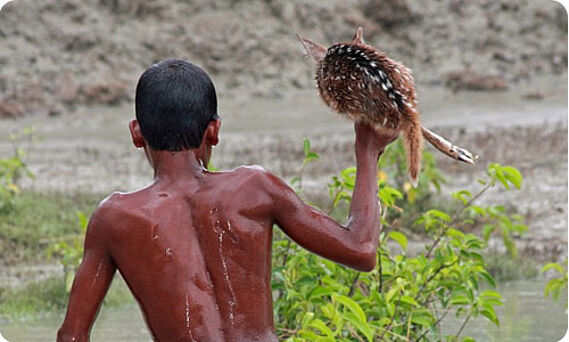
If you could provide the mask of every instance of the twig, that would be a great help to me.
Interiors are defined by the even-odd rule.
[[[278,335],[279,339],[285,339],[285,337],[289,337],[298,333],[298,330],[294,329],[290,329],[282,327],[277,327],[277,329],[280,333]]]
[[[450,310],[450,306],[448,306],[446,310],[443,313],[437,320],[433,325],[437,326],[439,331],[439,338],[440,336],[440,329],[439,324],[449,311]],[[418,337],[416,341],[418,342],[425,337],[425,336],[429,331],[431,329],[425,329],[422,334]]]
[[[468,207],[484,193],[492,186],[492,182],[488,182],[485,186],[466,203],[459,212],[458,212],[452,217],[447,226],[441,233],[430,248],[425,255],[426,258],[429,258],[431,254],[434,249],[439,243],[452,224],[460,217]]]
[[[379,293],[381,294],[383,293],[382,286],[383,288],[382,270],[381,253],[381,249],[378,250],[379,255],[378,268],[378,278],[379,276],[378,283],[379,283],[378,286]]]
[[[354,336],[358,341],[362,342],[366,342],[365,341],[361,336],[360,337],[357,333],[352,327],[348,325],[347,328],[350,332],[353,338]]]
[[[409,342],[409,338],[411,329],[411,324],[413,312],[412,310],[409,315],[407,329],[407,333],[406,337]]]
[[[397,313],[397,310],[399,306],[401,299],[402,296],[400,296],[399,295],[398,300],[395,306],[393,315],[388,325],[385,329],[381,335],[379,339],[380,341],[383,340],[385,333],[389,330],[390,330],[394,320]]]
[[[354,294],[356,285],[357,283],[358,277],[359,279],[360,272],[358,272],[354,278],[351,285],[348,293],[348,297],[350,297]]]
[[[458,338],[461,333],[465,327],[470,318],[472,314],[472,310],[468,315],[458,331],[457,332],[455,336]]]
[[[291,244],[291,240],[289,239],[287,242],[287,244],[284,255],[283,256],[282,265],[283,267],[287,265],[286,264],[288,257],[289,252]]]
[[[458,259],[449,264],[441,264],[437,270],[422,284],[415,298],[415,301],[419,297],[421,293],[430,281],[441,271],[445,268],[447,268],[453,266],[458,260]],[[423,305],[425,304],[424,302]]]

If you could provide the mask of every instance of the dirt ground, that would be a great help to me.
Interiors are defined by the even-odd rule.
[[[556,89],[555,84],[564,84],[567,67],[567,15],[562,6],[552,0],[452,0],[438,1],[404,0],[323,1],[309,0],[278,1],[264,0],[206,0],[184,1],[158,0],[88,0],[79,2],[72,0],[17,0],[6,4],[0,14],[0,116],[56,115],[98,104],[115,105],[131,101],[137,79],[144,69],[155,62],[168,57],[185,58],[205,68],[212,76],[221,95],[243,101],[253,97],[281,98],[288,96],[290,89],[309,89],[313,87],[312,67],[295,36],[299,33],[325,45],[352,37],[357,25],[363,26],[367,42],[382,49],[414,70],[416,81],[426,86],[447,84],[455,89],[485,87],[500,84],[507,88],[526,89],[528,96],[541,97]],[[535,80],[545,78],[554,82],[545,88],[537,85]],[[489,85],[477,76],[494,76]]]

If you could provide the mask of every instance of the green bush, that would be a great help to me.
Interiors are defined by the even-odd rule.
[[[34,179],[33,173],[27,168],[27,166],[23,160],[26,154],[24,149],[19,147],[19,144],[23,138],[27,138],[29,142],[33,141],[35,130],[32,128],[25,128],[22,133],[10,135],[10,140],[13,145],[13,156],[5,158],[0,158],[0,213],[7,213],[12,209],[14,198],[21,192],[17,182],[24,176]]]
[[[293,244],[281,233],[275,234],[273,265],[273,287],[275,299],[275,319],[280,339],[288,341],[372,341],[423,340],[472,341],[469,337],[460,336],[465,325],[472,319],[484,317],[495,324],[500,324],[494,308],[502,303],[500,294],[490,289],[496,284],[489,272],[483,254],[487,246],[486,242],[493,234],[501,236],[511,255],[516,255],[512,237],[527,230],[520,217],[510,215],[501,207],[492,206],[482,207],[474,203],[491,188],[499,185],[507,189],[521,188],[522,176],[514,167],[491,164],[487,170],[487,178],[480,180],[481,188],[474,195],[465,190],[457,192],[448,200],[454,202],[449,212],[432,208],[420,213],[406,211],[420,200],[427,204],[433,189],[438,191],[444,179],[429,155],[425,158],[426,164],[417,189],[408,188],[402,146],[398,142],[379,160],[382,170],[378,180],[379,198],[383,208],[383,230],[377,255],[377,268],[369,273],[360,273],[314,255]],[[333,211],[343,202],[350,203],[355,180],[355,167],[350,167],[341,171],[339,175],[332,178],[329,188]],[[413,256],[407,253],[407,237],[401,224],[411,221],[428,239],[423,252]],[[463,326],[454,334],[441,337],[440,322],[450,313],[463,318]],[[483,238],[462,231],[478,226],[482,221],[484,225]],[[311,162],[319,156],[310,150],[310,144],[305,142],[305,156]],[[302,170],[307,163],[305,159]]]

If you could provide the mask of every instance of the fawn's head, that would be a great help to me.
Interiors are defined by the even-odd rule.
[[[316,43],[297,34],[298,39],[299,39],[306,50],[309,56],[318,64],[323,60],[327,52],[327,48],[324,47],[317,43]],[[363,31],[362,27],[358,27],[354,36],[351,41],[351,43],[356,44],[364,44],[363,35]]]

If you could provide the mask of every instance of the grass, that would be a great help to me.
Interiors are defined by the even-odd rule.
[[[26,191],[15,197],[9,211],[0,212],[0,259],[7,264],[32,263],[46,260],[47,248],[52,244],[80,233],[80,228],[77,211],[90,215],[99,202],[104,196],[93,194],[83,194],[41,193]],[[65,279],[62,277],[30,282],[23,286],[12,288],[0,288],[0,315],[10,319],[16,319],[39,314],[44,312],[64,310],[68,301],[68,294],[65,289]],[[121,277],[117,275],[102,305],[109,306],[120,306],[134,303],[134,299]]]
[[[76,212],[80,211],[87,215],[91,213],[103,196],[90,194],[78,194],[70,195],[59,193],[41,193],[26,191],[15,197],[11,210],[0,214],[0,259],[7,263],[32,262],[45,259],[47,246],[60,238],[79,233],[79,225]]]
[[[508,257],[507,255],[496,253],[489,253],[484,256],[487,266],[488,272],[498,281],[508,281],[522,279],[529,279],[537,277],[540,265],[535,261],[527,257],[522,256],[518,256],[514,258]]]
[[[22,287],[14,288],[0,288],[0,316],[12,320],[17,319],[21,319],[47,312],[64,310],[68,301],[68,294],[65,290],[64,278],[50,278],[45,280],[30,283]],[[134,299],[127,286],[120,275],[116,275],[112,285],[103,302],[103,306],[110,307],[115,307],[127,305],[135,303]]]

